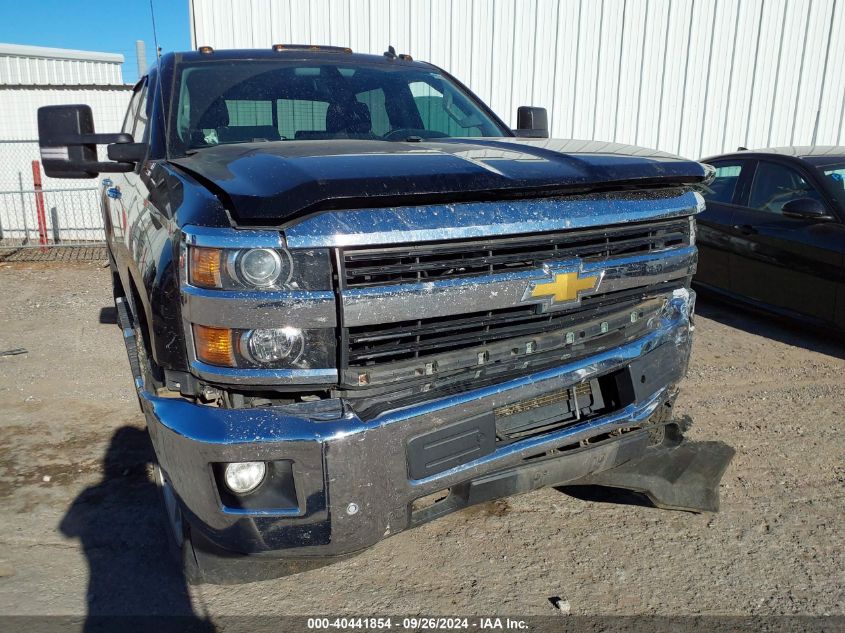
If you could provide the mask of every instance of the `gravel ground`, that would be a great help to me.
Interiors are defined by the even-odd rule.
[[[845,348],[839,343],[724,306],[700,301],[693,362],[676,409],[693,417],[692,439],[722,439],[738,451],[721,484],[721,513],[702,515],[576,499],[552,488],[465,510],[385,541],[352,560],[292,577],[233,587],[188,587],[167,559],[163,521],[149,473],[151,449],[131,386],[127,363],[112,309],[107,271],[99,264],[11,264],[0,264],[0,350],[27,347],[26,355],[0,357],[0,494],[5,510],[0,517],[0,614],[197,614],[212,618],[232,614],[552,614],[551,596],[565,597],[573,614],[842,614],[845,610],[845,535],[845,470],[842,414],[845,408]]]

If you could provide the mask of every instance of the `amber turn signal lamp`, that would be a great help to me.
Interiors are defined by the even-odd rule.
[[[192,247],[190,250],[191,255],[190,260],[190,280],[192,285],[205,288],[221,288],[222,249],[212,248]]]
[[[201,361],[212,365],[232,367],[236,367],[234,352],[233,333],[230,329],[210,327],[194,324],[194,335],[197,358]]]

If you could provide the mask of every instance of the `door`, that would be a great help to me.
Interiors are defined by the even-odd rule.
[[[697,229],[697,244],[699,251],[699,260],[695,281],[720,290],[727,291],[731,289],[730,266],[732,222],[736,204],[742,197],[749,169],[753,170],[753,161],[738,159],[724,159],[710,162],[716,171],[714,181],[701,191],[706,203],[705,210],[696,217]]]
[[[788,312],[830,322],[834,320],[836,289],[842,265],[843,226],[838,222],[811,220],[786,217],[781,213],[783,205],[794,199],[811,197],[827,204],[820,193],[797,165],[760,159],[756,167],[745,206],[735,210],[733,220],[736,247],[731,259],[731,275],[733,291],[742,296]]]
[[[124,173],[122,179],[123,185],[120,200],[122,204],[123,221],[125,225],[124,245],[131,260],[143,271],[144,260],[149,248],[149,230],[150,221],[148,209],[148,190],[146,185],[147,177],[146,161],[139,161],[134,170]],[[147,142],[147,124],[149,120],[149,109],[151,102],[147,97],[148,89],[144,81],[131,133],[135,142]]]
[[[106,237],[116,258],[124,254],[122,249],[126,230],[127,220],[124,197],[127,181],[123,173],[115,173],[102,179],[103,193],[103,212]],[[145,79],[141,79],[136,85],[133,90],[121,130],[121,132],[132,135],[135,127],[139,107],[145,88]]]

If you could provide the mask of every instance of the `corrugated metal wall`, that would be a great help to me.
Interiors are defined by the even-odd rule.
[[[96,130],[104,132],[116,132],[120,130],[128,104],[131,86],[77,89],[46,87],[19,88],[11,89],[0,87],[0,140],[36,139],[38,135],[37,124],[37,110],[40,106],[84,103],[92,106]]]
[[[418,59],[430,61],[460,78],[512,125],[518,105],[541,105],[548,108],[554,137],[606,140],[643,145],[695,158],[737,148],[811,144],[845,144],[845,0],[191,0],[192,43],[220,48],[268,47],[273,43],[306,43],[350,46],[357,52],[383,53],[389,43]]]
[[[9,44],[0,44],[0,85],[111,85],[123,83],[121,68],[124,59],[122,55]]]

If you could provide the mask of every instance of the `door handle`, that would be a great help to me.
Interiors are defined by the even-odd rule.
[[[744,224],[742,225],[733,225],[733,229],[738,231],[744,235],[753,235],[759,233],[752,225],[748,224]]]

